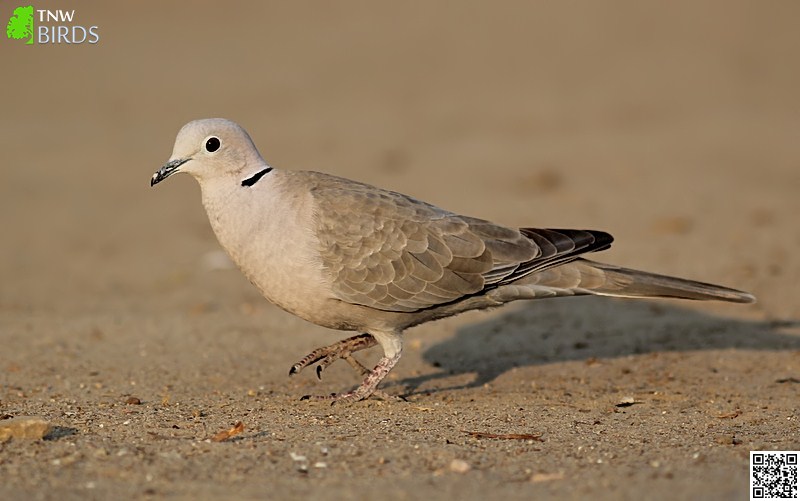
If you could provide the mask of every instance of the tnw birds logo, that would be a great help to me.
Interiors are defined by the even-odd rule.
[[[85,25],[76,23],[76,10],[58,10],[36,9],[32,5],[16,7],[8,21],[6,32],[9,39],[14,40],[25,40],[25,45],[62,44],[78,45],[83,44],[97,44],[100,39],[99,28],[95,25]]]
[[[20,40],[27,39],[25,45],[30,45],[34,44],[34,9],[31,5],[18,7],[14,9],[13,13],[8,22],[6,31],[8,39]]]

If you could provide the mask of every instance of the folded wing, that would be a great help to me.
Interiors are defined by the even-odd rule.
[[[454,214],[404,195],[325,175],[311,190],[317,204],[315,227],[319,240],[321,258],[335,297],[346,302],[392,312],[413,312],[455,302],[465,297],[477,295],[527,276],[575,259],[582,254],[607,248],[612,242],[611,235],[596,231],[535,229],[531,228],[513,229],[482,220]]]

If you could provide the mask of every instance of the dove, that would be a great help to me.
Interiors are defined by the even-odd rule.
[[[610,248],[612,235],[596,230],[516,228],[450,212],[410,196],[320,172],[279,170],[266,163],[246,131],[239,125],[223,118],[191,121],[179,130],[170,159],[151,177],[151,187],[179,172],[191,174],[200,184],[202,202],[215,235],[232,260],[266,299],[288,312],[322,327],[360,333],[312,352],[291,367],[290,376],[316,364],[317,376],[334,361],[346,360],[364,379],[354,390],[311,398],[350,403],[373,396],[388,397],[377,387],[401,358],[403,332],[410,327],[473,310],[492,308],[514,301],[568,296],[591,295],[639,298],[674,298],[754,303],[752,294],[716,285],[661,275],[588,260],[583,256]],[[352,354],[379,344],[384,354],[372,370],[362,365]]]

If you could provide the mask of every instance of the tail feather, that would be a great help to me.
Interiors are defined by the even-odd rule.
[[[740,303],[752,303],[757,300],[753,295],[745,292],[717,285],[630,269],[615,266],[582,259],[578,259],[565,266],[574,266],[582,278],[575,288],[582,289],[591,294],[622,297],[661,297],[700,300],[717,300]]]

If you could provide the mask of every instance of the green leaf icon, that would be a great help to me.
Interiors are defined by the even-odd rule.
[[[7,38],[16,40],[28,38],[27,44],[34,44],[34,20],[33,15],[34,11],[33,6],[22,6],[15,9],[9,20],[7,27]]]

